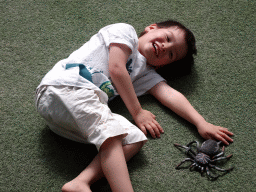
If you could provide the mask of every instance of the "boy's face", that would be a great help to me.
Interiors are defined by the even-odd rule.
[[[145,28],[146,34],[145,34],[139,38],[139,45],[138,49],[141,54],[147,59],[147,63],[152,66],[157,67],[163,66],[173,62],[181,59],[185,57],[187,52],[187,46],[185,40],[185,35],[184,31],[179,28],[175,26],[167,28],[158,28],[155,23]]]

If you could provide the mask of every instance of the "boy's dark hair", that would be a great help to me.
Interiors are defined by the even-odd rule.
[[[187,46],[188,49],[185,58],[182,59],[173,63],[170,65],[166,65],[158,69],[157,70],[158,73],[164,77],[164,78],[169,79],[170,75],[171,75],[170,72],[174,72],[175,76],[177,76],[177,74],[181,75],[185,75],[189,73],[190,73],[193,63],[194,65],[194,60],[193,55],[196,55],[197,53],[195,37],[193,33],[187,28],[184,25],[177,21],[171,20],[167,20],[167,21],[156,23],[157,27],[162,28],[168,28],[173,26],[177,26],[179,28],[184,31],[185,35],[185,39]],[[140,34],[139,38],[148,32],[144,31]]]

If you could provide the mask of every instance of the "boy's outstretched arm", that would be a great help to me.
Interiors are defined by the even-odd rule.
[[[229,129],[218,126],[213,125],[205,121],[205,119],[198,113],[184,96],[179,92],[170,87],[169,85],[164,82],[160,82],[152,88],[149,92],[151,94],[157,99],[164,105],[173,111],[177,114],[196,126],[200,135],[204,138],[207,139],[213,139],[222,141],[222,142],[228,146],[229,142],[233,142],[233,139],[229,138],[234,134],[231,132],[227,130]]]
[[[138,127],[142,130],[146,136],[148,130],[153,138],[160,137],[160,134],[164,132],[162,128],[155,119],[155,116],[150,112],[146,110],[143,110],[135,93],[131,79],[126,68],[126,63],[131,52],[130,48],[123,44],[111,44],[109,50],[109,70],[112,81],[114,85],[129,111]]]

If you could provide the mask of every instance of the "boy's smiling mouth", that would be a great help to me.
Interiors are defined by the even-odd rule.
[[[155,51],[156,56],[158,57],[160,49],[159,48],[156,42],[153,42],[152,45]]]

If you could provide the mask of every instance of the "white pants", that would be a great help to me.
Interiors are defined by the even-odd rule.
[[[112,113],[107,104],[108,98],[106,94],[102,91],[89,90],[84,88],[64,86],[44,86],[37,89],[36,100],[36,105],[39,113],[46,121],[51,130],[57,134],[64,137],[78,142],[95,144],[98,150],[105,140],[111,137],[122,135],[124,136],[123,141],[123,145],[130,144],[142,141],[147,141],[147,138],[141,130],[126,119],[120,115]]]

